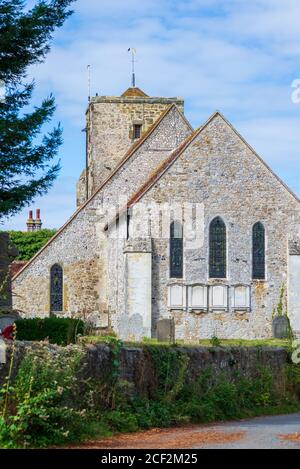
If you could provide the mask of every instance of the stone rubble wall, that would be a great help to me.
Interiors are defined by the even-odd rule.
[[[285,368],[288,361],[288,353],[284,349],[269,347],[228,347],[224,348],[210,347],[178,347],[174,349],[188,356],[187,381],[192,382],[196,380],[204,370],[211,369],[212,373],[212,381],[221,375],[225,375],[231,380],[237,379],[237,375],[247,378],[256,378],[259,367],[269,367],[274,377],[274,384],[278,390],[282,389],[286,380],[285,373]],[[121,349],[120,362],[120,378],[133,384],[136,392],[142,396],[151,397],[155,391],[156,381],[155,367],[146,348],[125,346]],[[105,381],[105,377],[110,375],[112,369],[111,364],[112,356],[109,347],[103,344],[86,346],[83,361],[86,364],[84,368],[84,376],[99,381]],[[27,350],[44,347],[57,354],[63,348],[53,345],[29,342],[17,342],[13,368],[12,379],[16,376],[17,370]],[[11,351],[11,346],[8,346],[6,365],[0,363],[0,385],[2,385],[9,371]],[[68,347],[72,349],[73,345]]]

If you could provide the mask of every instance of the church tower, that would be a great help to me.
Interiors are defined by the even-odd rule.
[[[183,113],[184,101],[180,98],[149,97],[137,87],[130,87],[120,97],[98,96],[91,98],[86,115],[86,134],[87,138],[86,153],[86,168],[82,173],[77,184],[77,206],[82,205],[88,197],[92,195],[106,179],[132,145],[145,134],[168,106],[175,103]]]

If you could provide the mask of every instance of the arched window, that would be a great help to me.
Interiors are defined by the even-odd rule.
[[[170,226],[170,278],[183,278],[183,238],[182,227],[181,223],[177,221],[173,221]]]
[[[224,222],[220,217],[216,217],[210,224],[209,233],[209,278],[226,278],[226,227]]]
[[[252,279],[265,279],[265,230],[263,225],[261,222],[257,222],[253,227],[252,240]]]
[[[50,276],[50,296],[51,312],[63,312],[63,268],[58,264],[56,264],[51,267]]]

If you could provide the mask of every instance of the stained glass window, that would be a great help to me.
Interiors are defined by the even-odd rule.
[[[183,238],[182,227],[181,223],[177,221],[173,221],[170,226],[170,278],[183,278]]]
[[[252,247],[252,279],[265,279],[265,230],[263,225],[260,221],[253,226]]]
[[[63,269],[58,263],[52,266],[50,275],[51,279],[50,284],[51,284],[50,288],[51,306],[51,312],[63,312]]]
[[[210,224],[209,235],[209,274],[210,278],[226,278],[226,227],[224,222],[220,217],[216,217]]]

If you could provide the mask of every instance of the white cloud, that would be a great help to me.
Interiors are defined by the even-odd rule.
[[[85,110],[87,102],[87,65],[92,64],[92,93],[117,95],[122,93],[130,83],[130,56],[126,50],[133,45],[138,51],[137,75],[138,85],[151,95],[173,96],[178,95],[185,98],[187,115],[195,126],[201,124],[214,109],[219,109],[240,127],[244,134],[266,159],[270,165],[281,172],[287,182],[294,181],[293,176],[297,170],[299,154],[299,140],[296,130],[299,126],[300,107],[292,104],[290,87],[293,80],[300,77],[299,61],[300,43],[299,29],[300,19],[300,4],[299,0],[215,0],[126,0],[79,0],[74,3],[75,14],[55,36],[55,42],[45,64],[31,68],[31,74],[37,79],[37,98],[54,91],[58,106],[57,115],[74,139],[74,147],[67,143],[64,148],[62,179],[67,177],[70,165],[79,175],[84,157],[77,148],[79,140],[82,153],[82,136],[80,132],[85,123]],[[66,208],[59,218],[61,224],[75,199],[74,186],[70,193],[63,203]],[[53,199],[51,193],[42,199],[48,207],[50,221]]]
[[[41,208],[41,217],[43,224],[43,228],[58,228],[63,225],[76,209],[75,200],[75,192],[73,188],[75,188],[76,180],[75,178],[61,177],[55,184],[46,196],[37,198],[30,206],[21,211],[18,215],[12,218],[1,220],[0,230],[17,230],[26,231],[26,223],[29,210],[34,210],[37,208]]]

